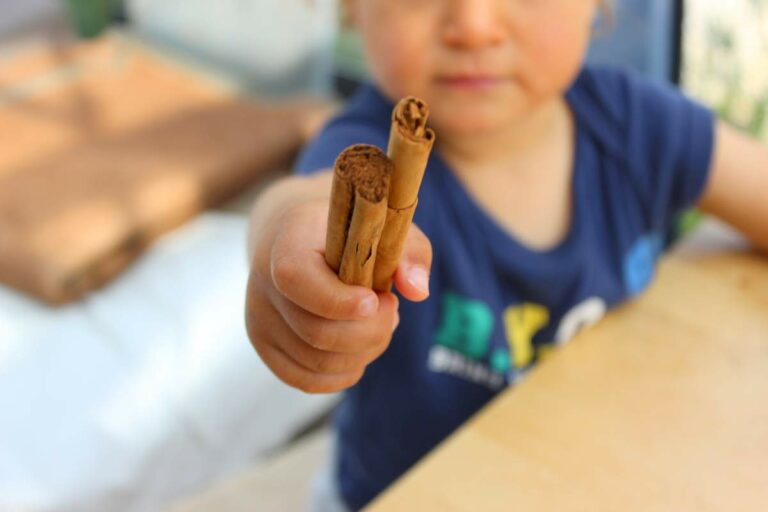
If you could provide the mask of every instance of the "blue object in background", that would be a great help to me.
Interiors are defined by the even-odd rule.
[[[607,26],[605,20],[596,28],[597,34],[591,47],[588,60],[593,63],[610,65],[632,70],[658,81],[678,82],[679,76],[680,35],[683,0],[619,0],[614,3],[613,22]]]

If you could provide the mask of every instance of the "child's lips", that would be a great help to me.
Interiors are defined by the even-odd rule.
[[[439,85],[457,90],[466,91],[485,91],[493,89],[502,85],[510,80],[506,77],[480,74],[476,75],[465,75],[447,75],[438,77],[437,81]]]

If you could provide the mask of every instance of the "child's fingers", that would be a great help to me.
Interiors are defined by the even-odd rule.
[[[382,354],[389,344],[389,336],[382,336],[377,344],[369,346],[359,346],[357,352],[336,352],[319,349],[309,344],[295,333],[290,326],[283,322],[279,322],[271,328],[272,338],[286,354],[292,358],[295,362],[311,372],[322,374],[348,374],[358,372]],[[325,320],[325,322],[334,322]]]
[[[247,303],[246,326],[251,343],[266,365],[286,384],[310,393],[327,393],[339,391],[353,385],[362,377],[366,363],[347,357],[341,359],[332,354],[314,354],[308,352],[300,358],[304,362],[300,362],[290,353],[296,354],[296,348],[302,345],[311,348],[292,333],[278,312],[263,298],[255,297]]]
[[[429,295],[429,277],[432,261],[432,249],[430,241],[415,224],[410,227],[406,240],[402,257],[394,276],[394,283],[399,292],[407,299],[413,301],[424,301]]]
[[[281,380],[288,385],[308,393],[334,393],[350,387],[359,381],[365,371],[364,367],[348,373],[334,374],[324,374],[313,372],[294,361],[286,352],[277,345],[272,343],[265,343],[257,347],[257,351],[266,364],[275,374]]]
[[[380,308],[374,315],[364,319],[345,321],[329,320],[303,310],[284,298],[277,297],[273,302],[291,330],[303,340],[307,345],[323,351],[351,354],[370,354],[374,355],[366,363],[371,361],[385,350],[389,343],[394,329],[399,321],[397,299],[392,293],[380,294]]]
[[[309,251],[283,255],[272,260],[271,274],[275,288],[287,299],[303,309],[323,318],[334,320],[349,320],[369,317],[379,309],[379,298],[373,291],[360,287],[349,286],[341,282],[327,265],[323,255],[315,251]]]
[[[270,273],[275,288],[289,300],[304,309],[320,317],[335,320],[350,320],[368,317],[378,310],[378,297],[373,291],[360,287],[349,286],[341,282],[338,277],[328,266],[319,247],[324,247],[324,235],[316,230],[297,227],[277,237],[274,244],[270,261]]]

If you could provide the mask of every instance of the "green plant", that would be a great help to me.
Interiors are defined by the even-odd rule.
[[[81,37],[88,38],[96,37],[109,25],[116,10],[121,4],[120,0],[66,0],[67,5],[71,21],[76,31]]]

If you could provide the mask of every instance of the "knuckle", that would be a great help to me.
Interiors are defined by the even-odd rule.
[[[249,281],[252,286],[262,286],[262,283],[268,281],[269,271],[269,252],[259,249],[258,248],[253,257],[250,268]]]
[[[379,341],[372,349],[373,360],[378,359],[388,348],[390,344],[391,340],[391,335],[384,335]]]
[[[270,367],[273,372],[282,382],[291,387],[302,391],[309,392],[308,390],[315,386],[315,379],[308,373],[296,366],[286,366],[279,368],[274,368]]]
[[[384,344],[388,344],[392,334],[390,331],[391,327],[386,326],[391,325],[391,321],[382,322],[378,321],[376,322],[366,323],[359,325],[355,337],[343,341],[348,345],[352,345],[352,349],[358,352],[366,352],[371,350]]]
[[[316,379],[307,379],[302,382],[302,384],[299,388],[300,390],[308,394],[321,394],[328,393],[336,391],[336,389],[320,382]]]
[[[247,321],[246,326],[246,332],[251,345],[257,352],[262,357],[261,351],[259,349],[267,344],[267,335],[263,328],[262,329],[258,322],[252,321]]]
[[[312,393],[315,385],[312,379],[310,379],[288,373],[279,376],[283,382],[292,387],[306,393]]]
[[[326,322],[319,322],[312,319],[306,319],[299,322],[297,326],[299,333],[303,340],[316,349],[325,350],[328,344],[328,330]]]
[[[256,327],[254,324],[250,323],[247,326],[247,331],[248,337],[252,347],[260,354],[259,348],[265,344],[264,336],[260,328]]]
[[[351,301],[345,297],[334,294],[325,302],[325,311],[328,317],[335,318],[339,318],[347,316],[350,312],[351,308]]]
[[[392,335],[391,328],[392,321],[387,317],[386,321],[382,322],[378,326],[378,328],[373,331],[371,339],[369,341],[369,346],[373,348],[379,347],[383,345],[388,345]]]
[[[328,382],[324,382],[317,379],[309,379],[303,380],[297,388],[308,394],[324,394],[340,392],[357,384],[364,374],[364,367],[362,369],[346,374],[338,379]]]
[[[296,382],[292,386],[301,391],[308,393],[314,393],[315,386],[311,380],[307,379],[296,379]]]
[[[329,206],[327,200],[319,200],[301,203],[291,208],[286,212],[286,216],[290,225],[297,225],[298,222],[307,223],[319,227],[323,227],[327,221],[328,210]]]
[[[348,364],[345,357],[340,355],[320,354],[316,359],[313,365],[318,373],[325,374],[337,374],[345,371],[348,366]]]
[[[305,220],[307,216],[312,214],[314,205],[311,203],[300,203],[292,206],[285,210],[282,216],[285,226],[295,226],[297,223]]]
[[[347,353],[326,351],[312,346],[307,346],[302,351],[302,364],[311,371],[321,375],[337,375],[345,373],[356,368],[366,361],[364,353]]]
[[[259,348],[267,343],[266,334],[261,324],[255,316],[249,312],[246,315],[246,333],[253,348],[261,355]]]
[[[276,377],[285,384],[294,388],[299,388],[303,385],[303,381],[298,373],[296,373],[290,365],[280,364],[277,360],[264,357],[262,358],[267,366]]]
[[[323,351],[336,352],[342,343],[344,338],[338,328],[336,328],[336,322],[328,320],[321,320],[317,321],[310,321],[311,325],[305,331],[305,341],[315,348]]]
[[[289,257],[284,256],[278,258],[273,262],[272,269],[272,279],[278,289],[282,291],[289,289],[299,284],[300,280],[301,267],[297,265],[294,259]]]

